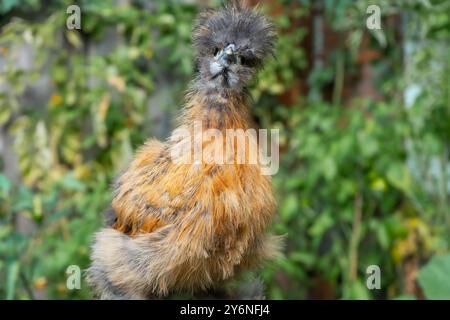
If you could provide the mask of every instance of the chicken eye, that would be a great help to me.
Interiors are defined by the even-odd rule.
[[[247,66],[249,66],[250,67],[255,65],[255,59],[247,57],[241,56],[240,60],[242,65]]]

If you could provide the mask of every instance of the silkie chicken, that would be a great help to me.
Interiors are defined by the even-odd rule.
[[[150,138],[137,152],[127,170],[117,179],[110,214],[112,218],[108,225],[96,233],[91,254],[92,263],[87,272],[87,280],[100,299],[149,299],[162,298],[172,293],[195,293],[213,290],[243,271],[258,267],[263,262],[279,255],[282,238],[268,234],[267,228],[275,212],[275,204],[270,177],[262,174],[260,163],[235,162],[238,155],[248,161],[249,149],[241,150],[228,140],[205,138],[195,130],[195,123],[201,123],[201,133],[209,129],[225,134],[228,129],[244,131],[252,127],[249,112],[250,99],[247,88],[267,56],[273,55],[276,38],[274,26],[261,12],[235,1],[229,1],[224,8],[200,12],[191,40],[196,51],[197,74],[190,86],[178,125],[165,143]],[[201,161],[174,161],[174,155],[185,154],[190,155],[200,150]],[[224,148],[231,151],[223,162],[213,160],[215,152]]]

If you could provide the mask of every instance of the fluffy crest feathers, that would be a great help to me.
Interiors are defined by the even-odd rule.
[[[248,50],[255,57],[257,64],[261,64],[263,59],[268,55],[272,54],[276,43],[276,32],[274,24],[263,14],[259,11],[246,5],[243,1],[235,0],[227,1],[225,8],[215,9],[207,9],[198,15],[196,25],[193,30],[192,42],[194,46],[197,50],[199,55],[203,55],[214,54],[215,50],[224,48],[229,43],[233,43],[240,47],[244,50]]]

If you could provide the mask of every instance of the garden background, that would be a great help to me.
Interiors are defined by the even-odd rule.
[[[267,297],[277,299],[353,299],[450,298],[450,42],[450,2],[445,0],[352,1],[263,0],[259,8],[272,16],[279,29],[279,40],[275,59],[269,60],[251,89],[255,102],[252,114],[260,127],[281,129],[281,166],[274,182],[278,203],[278,215],[272,226],[275,233],[289,235],[284,257],[267,265],[261,273],[267,287]],[[101,215],[111,200],[111,181],[130,160],[133,151],[151,135],[164,139],[171,129],[189,80],[194,72],[190,35],[196,12],[207,6],[220,6],[219,1],[100,0],[96,1],[36,0],[0,0],[0,299],[85,299],[93,297],[83,280],[80,291],[66,288],[66,269],[69,265],[88,266],[91,236],[101,225]],[[81,9],[81,30],[66,29],[67,7],[77,3]],[[378,265],[381,270],[381,290],[369,290],[366,285],[368,265]],[[373,3],[381,8],[381,29],[369,30],[365,22],[372,15],[365,10]]]

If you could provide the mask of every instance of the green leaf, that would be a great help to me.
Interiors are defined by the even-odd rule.
[[[0,195],[5,197],[7,196],[9,191],[11,188],[11,184],[7,177],[2,174],[0,174]]]
[[[388,169],[387,176],[388,179],[392,184],[393,185],[407,194],[411,193],[412,183],[412,178],[409,170],[405,164],[397,163],[395,163]]]
[[[4,239],[5,238],[12,233],[13,229],[14,228],[10,225],[0,225],[0,240]]]
[[[289,194],[284,201],[284,202],[281,207],[281,218],[286,222],[288,221],[295,216],[296,213],[298,208],[298,203],[297,198],[295,194]]]
[[[370,298],[367,287],[361,282],[361,281],[357,280],[350,284],[350,285],[348,289],[344,295],[346,299],[361,300],[366,300],[370,299]]]
[[[337,172],[337,170],[336,165],[334,160],[331,156],[327,156],[322,160],[323,170],[325,177],[328,181],[332,180],[335,176]]]
[[[15,7],[17,5],[18,1],[16,0],[3,0],[5,1],[1,4],[0,5],[0,11],[1,13],[5,13],[9,11]]]
[[[309,234],[313,237],[315,237],[320,238],[326,230],[328,230],[334,223],[334,221],[328,213],[323,213],[317,219],[309,230]]]
[[[423,290],[425,295],[429,299],[439,299],[446,300],[450,299],[450,254],[445,254],[447,255],[435,256],[433,257],[430,262],[419,271],[418,279],[419,283]]]
[[[306,252],[295,252],[290,255],[290,259],[293,261],[297,262],[306,266],[307,267],[311,267],[314,263],[316,259],[316,255]]]
[[[16,283],[19,270],[19,262],[17,261],[12,261],[12,262],[8,264],[7,270],[6,287],[6,299],[11,301],[14,297],[15,289],[15,285]]]

